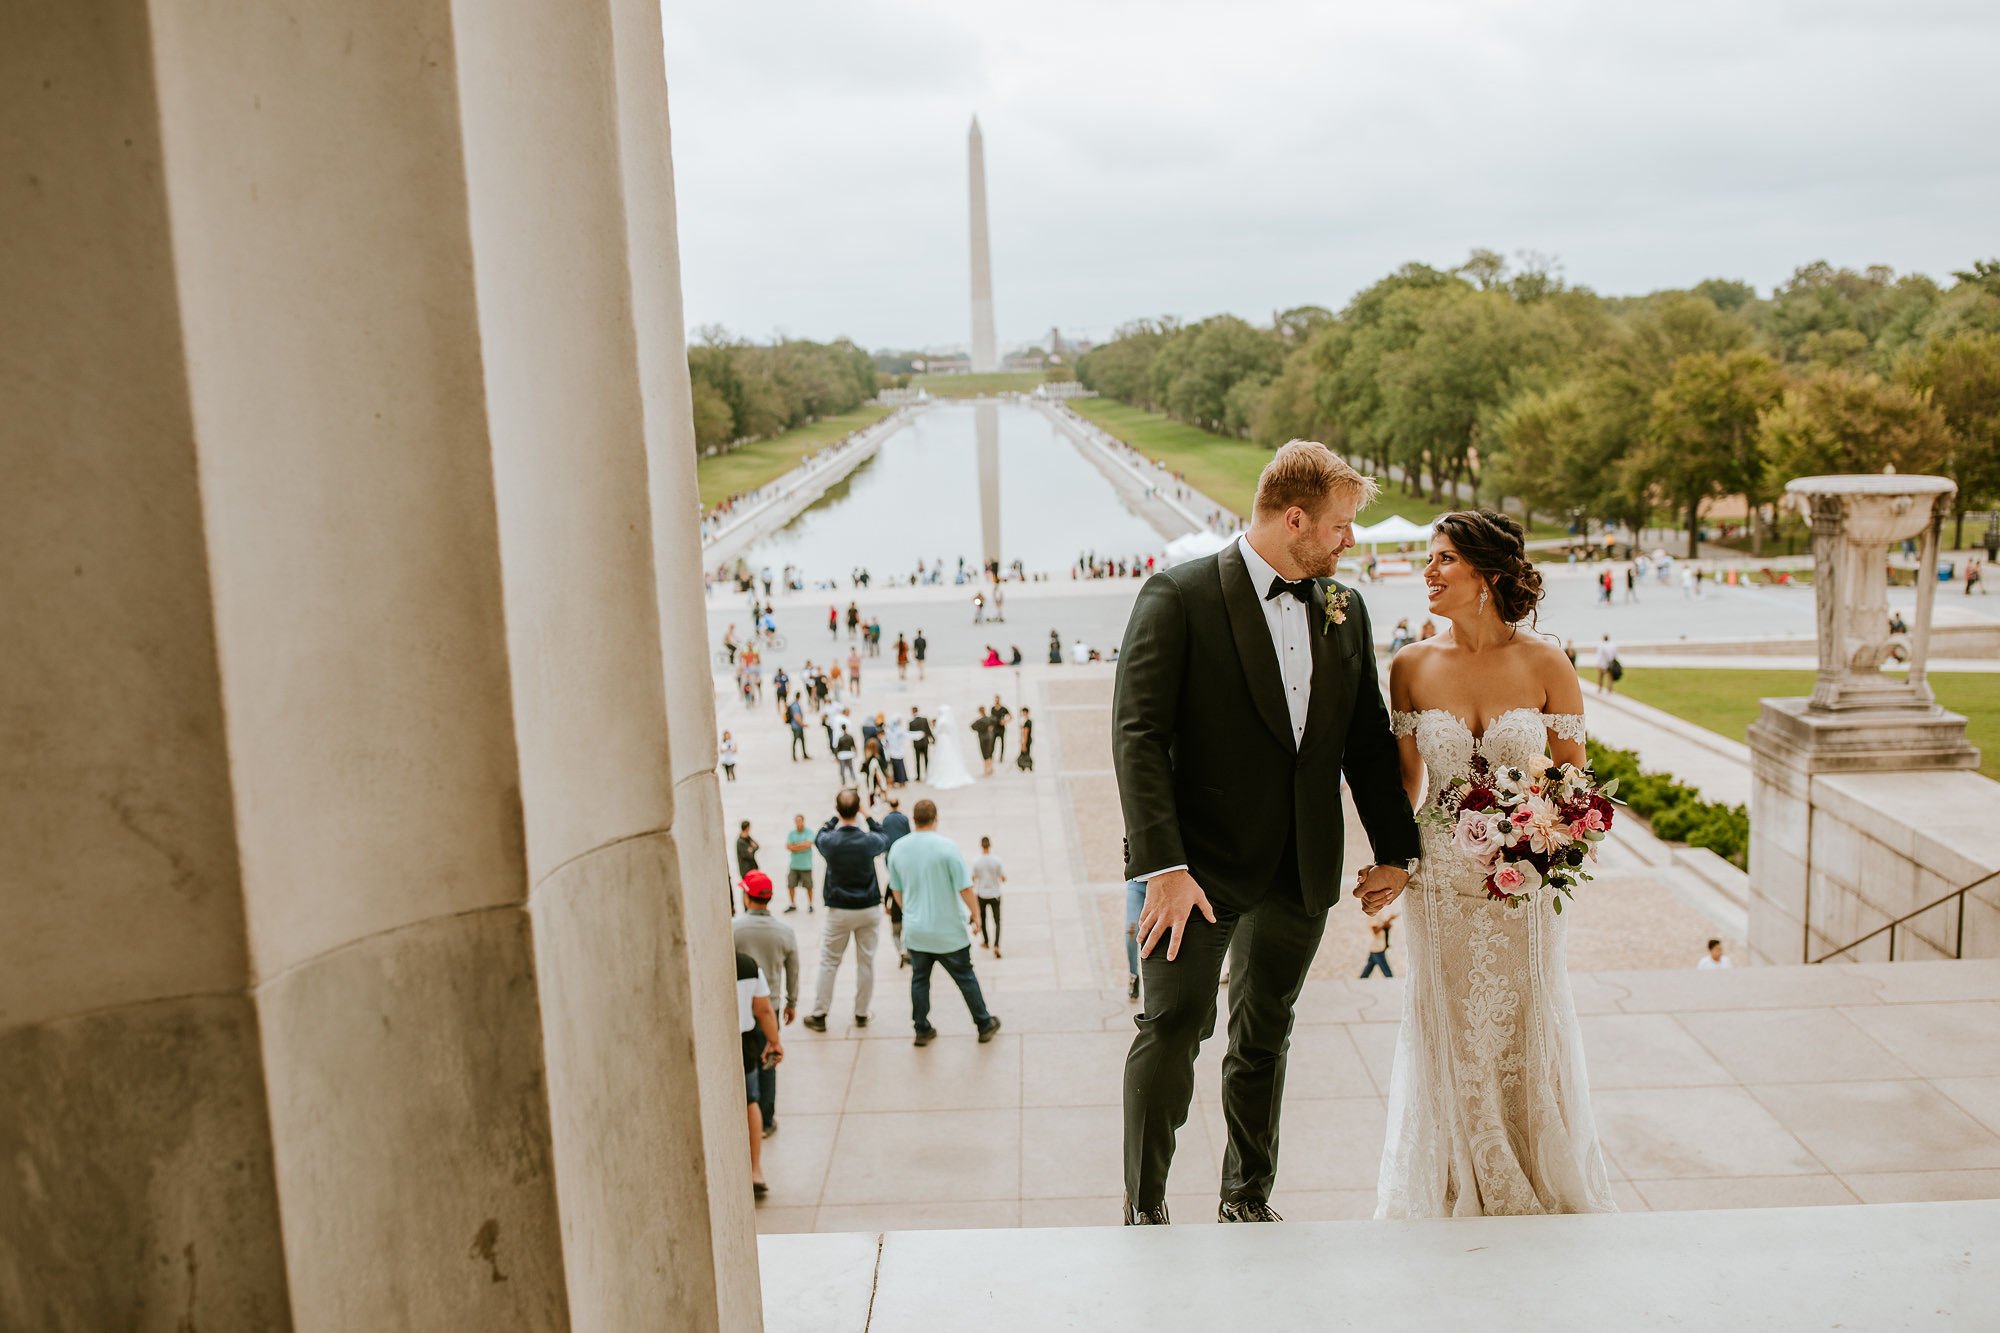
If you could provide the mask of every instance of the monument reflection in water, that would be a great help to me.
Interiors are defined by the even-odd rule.
[[[750,568],[798,566],[806,579],[847,579],[854,568],[866,567],[878,582],[903,579],[919,562],[942,561],[949,574],[961,556],[969,567],[982,563],[988,532],[997,534],[999,560],[1063,578],[1079,553],[1088,550],[1112,559],[1159,554],[1164,539],[1124,501],[1104,474],[1038,412],[1013,402],[943,403],[927,409],[883,443],[878,453],[780,531],[751,548],[744,557]],[[980,417],[990,418],[993,444],[982,450]],[[982,461],[989,461],[993,486],[982,488]]]

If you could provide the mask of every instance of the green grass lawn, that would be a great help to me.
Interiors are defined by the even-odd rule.
[[[1786,670],[1645,668],[1629,667],[1619,687],[1626,695],[1741,743],[1760,712],[1759,700],[1764,697],[1798,697],[1810,694],[1815,679],[1812,672]],[[2000,780],[2000,673],[1951,673],[1932,674],[1928,679],[1941,706],[1967,717],[1970,740],[1981,750],[1981,772]]]
[[[1179,421],[1114,400],[1102,397],[1071,399],[1068,405],[1109,433],[1184,476],[1191,485],[1242,516],[1250,515],[1258,475],[1271,456],[1271,451],[1250,441],[1217,435]]]
[[[1040,371],[958,374],[919,374],[912,377],[910,387],[927,391],[934,397],[959,398],[991,395],[1009,392],[1031,393],[1044,379],[1044,373]]]
[[[705,511],[729,496],[761,486],[795,467],[803,458],[890,414],[892,407],[870,403],[852,412],[824,418],[775,437],[745,444],[729,452],[699,459],[697,465],[700,500]]]
[[[1072,399],[1068,404],[1111,434],[1186,476],[1191,485],[1246,518],[1251,512],[1257,478],[1273,452],[1251,441],[1223,436],[1114,400],[1102,398]],[[1454,506],[1437,505],[1402,493],[1394,483],[1386,485],[1380,498],[1359,516],[1362,523],[1374,524],[1396,514],[1413,523],[1425,524]],[[1561,536],[1563,529],[1539,522],[1528,534],[1532,537]]]

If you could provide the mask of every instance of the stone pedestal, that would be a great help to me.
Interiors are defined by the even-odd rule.
[[[1956,831],[2000,828],[2000,786],[1975,775],[1980,755],[1967,739],[1965,718],[1938,707],[1925,680],[1941,521],[1956,487],[1945,478],[1885,476],[1799,478],[1787,488],[1810,508],[1814,538],[1820,672],[1809,699],[1767,699],[1747,738],[1753,755],[1750,950],[1758,962],[1801,962],[1841,956],[1844,947],[1979,878],[1981,862],[1974,845],[1957,846]],[[1910,627],[1892,628],[1885,589],[1889,545],[1921,537],[1918,604]],[[1969,924],[1981,906],[1953,903],[1898,932],[1918,947],[1898,957],[1956,956],[1960,910]],[[1886,956],[1887,936],[1879,948],[1851,956],[1854,962]],[[1882,673],[1892,659],[1908,665],[1904,679]],[[1965,951],[1988,948],[1982,928]]]

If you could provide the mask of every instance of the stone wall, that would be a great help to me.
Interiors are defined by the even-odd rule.
[[[2000,783],[1964,771],[1805,773],[1762,761],[1756,767],[1752,803],[1750,949],[1756,961],[1770,963],[1813,961],[2000,868]],[[1957,945],[1958,906],[1933,909],[1896,932],[1896,959],[1951,957]],[[2000,958],[2000,880],[1966,897],[1963,946],[1967,958]],[[1855,951],[1852,962],[1886,961],[1886,934]]]

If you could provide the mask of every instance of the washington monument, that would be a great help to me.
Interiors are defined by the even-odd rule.
[[[992,282],[982,137],[976,115],[972,120],[968,141],[971,259],[971,305],[972,311],[971,368],[972,372],[993,372],[1001,369],[996,343],[992,297]]]

